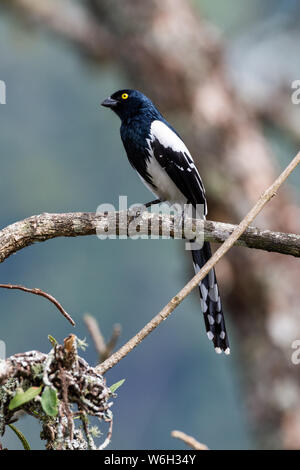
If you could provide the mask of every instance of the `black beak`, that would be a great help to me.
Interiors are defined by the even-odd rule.
[[[100,104],[105,107],[111,108],[115,107],[118,103],[118,101],[113,99],[109,97],[109,98],[106,99]]]

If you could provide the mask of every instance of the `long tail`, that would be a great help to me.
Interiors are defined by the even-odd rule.
[[[226,330],[224,317],[214,269],[212,269],[199,285],[199,289],[202,309],[208,338],[213,341],[216,353],[221,353],[230,354],[229,342]],[[195,273],[199,272],[201,268],[208,260],[211,256],[211,250],[209,242],[204,242],[201,248],[192,250],[192,254]]]

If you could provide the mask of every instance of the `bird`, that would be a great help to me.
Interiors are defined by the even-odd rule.
[[[195,210],[200,204],[203,208],[201,217],[205,219],[207,212],[207,206],[206,195],[202,180],[191,154],[180,136],[159,111],[150,99],[138,90],[124,89],[115,92],[100,104],[111,109],[121,120],[120,134],[129,162],[149,190],[158,198],[144,205],[148,207],[163,202],[182,205],[190,203]],[[213,268],[199,284],[200,300],[208,339],[212,341],[216,352],[230,354],[229,341],[215,272]],[[192,249],[193,263],[196,274],[212,255],[209,242],[204,241],[201,246],[196,244],[196,249]]]

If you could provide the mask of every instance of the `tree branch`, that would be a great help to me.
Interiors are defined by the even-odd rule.
[[[175,430],[174,429],[171,433],[171,436],[175,438],[179,439],[192,448],[196,450],[208,450],[208,448],[206,445],[199,442],[193,437],[188,435],[181,431]]]
[[[75,326],[75,322],[58,301],[51,295],[37,288],[28,288],[24,286],[19,285],[5,284],[0,284],[0,288],[9,289],[19,290],[36,295],[41,296],[47,299],[56,306],[56,307],[69,322],[74,326]]]
[[[19,221],[5,228],[0,231],[0,263],[4,261],[10,256],[20,250],[37,242],[41,242],[59,237],[71,237],[93,235],[97,234],[104,236],[128,234],[128,227],[134,219],[132,215],[121,212],[99,213],[73,213],[51,214],[45,213]],[[249,227],[235,244],[246,247],[300,257],[300,235],[272,231]],[[178,219],[172,216],[152,214],[145,211],[140,219],[139,235],[145,235],[169,233],[170,238],[181,237],[176,229],[178,225]],[[208,221],[202,222],[197,221],[199,229],[204,226],[204,238],[209,241],[223,243],[233,232],[236,226],[219,222]],[[196,221],[192,221],[192,230],[196,229]]]
[[[279,188],[300,162],[300,151],[294,158],[288,166],[268,189],[262,194],[257,202],[232,233],[222,245],[218,249],[200,270],[170,301],[150,322],[131,339],[117,351],[96,368],[99,374],[103,374],[115,365],[129,353],[170,315],[174,310],[191,292],[210,271],[217,263],[230,249],[260,212],[269,200],[275,195]]]
[[[87,328],[91,336],[96,350],[98,354],[98,359],[99,357],[98,363],[100,363],[107,359],[111,354],[116,345],[121,333],[121,325],[119,324],[114,325],[112,334],[110,339],[107,343],[103,336],[97,321],[93,316],[86,314],[84,317],[84,321]]]

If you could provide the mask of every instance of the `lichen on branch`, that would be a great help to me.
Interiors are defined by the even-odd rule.
[[[61,346],[55,342],[54,346],[48,354],[33,351],[17,354],[5,360],[0,361],[0,435],[4,434],[6,427],[16,420],[21,412],[34,417],[41,423],[42,429],[41,437],[46,441],[46,448],[56,450],[97,449],[94,439],[100,435],[99,430],[89,426],[89,417],[94,416],[101,422],[109,423],[108,435],[101,447],[108,444],[111,436],[113,417],[111,410],[113,393],[107,385],[104,378],[82,358],[77,354],[77,340],[74,335],[70,335]]]

